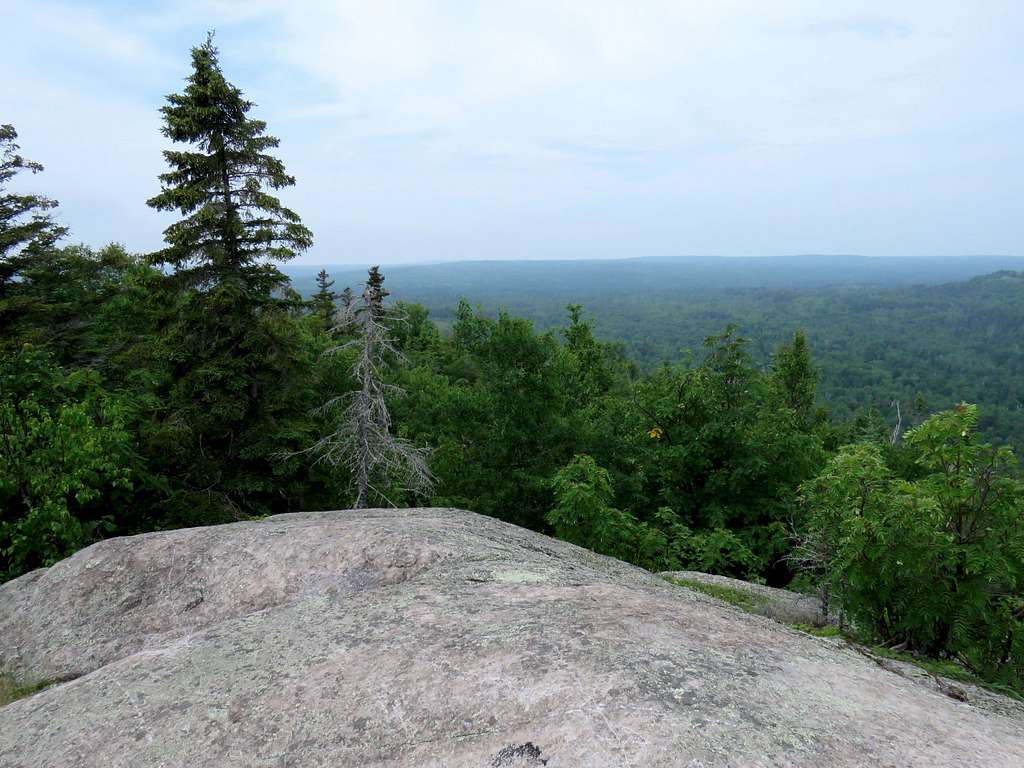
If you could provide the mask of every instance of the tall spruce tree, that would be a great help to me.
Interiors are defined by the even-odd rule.
[[[266,122],[246,117],[254,103],[244,99],[240,89],[227,82],[221,70],[211,32],[204,45],[192,49],[192,72],[183,93],[168,95],[168,105],[161,109],[165,123],[162,133],[175,142],[193,145],[197,151],[167,150],[163,155],[172,169],[159,177],[164,189],[147,203],[158,210],[177,210],[186,217],[164,230],[167,247],[153,255],[154,263],[172,265],[178,278],[189,286],[207,288],[268,260],[288,260],[312,245],[312,235],[297,215],[265,190],[294,186],[295,178],[287,174],[281,161],[266,152],[279,146],[279,139],[265,134]],[[284,283],[285,278],[273,267],[258,277],[249,275],[259,285]]]
[[[297,215],[269,192],[295,184],[280,160],[267,153],[279,140],[265,133],[265,122],[247,117],[253,104],[224,78],[211,34],[203,45],[192,49],[192,72],[182,93],[169,95],[163,108],[164,136],[189,148],[163,152],[171,170],[161,175],[162,191],[147,203],[158,210],[176,210],[184,217],[164,230],[167,247],[149,257],[153,264],[173,268],[167,279],[178,306],[162,336],[162,354],[167,364],[168,406],[151,450],[167,464],[165,470],[179,485],[180,523],[204,522],[290,508],[296,491],[269,458],[275,452],[305,438],[301,426],[309,409],[307,380],[312,358],[290,309],[299,301],[273,262],[290,259],[311,245],[312,235]]]

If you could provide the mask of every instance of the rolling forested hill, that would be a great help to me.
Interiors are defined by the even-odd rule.
[[[390,266],[384,267],[396,296],[415,299],[429,306],[452,305],[461,297],[507,307],[534,306],[536,298],[583,301],[606,297],[611,292],[666,291],[749,288],[812,288],[845,285],[901,286],[959,281],[1001,270],[1024,270],[1024,257],[986,256],[935,258],[875,258],[859,256],[831,256],[803,255],[774,257],[696,257],[601,260],[503,261],[472,261]],[[315,275],[321,267],[289,264],[283,268],[301,292],[313,292]],[[360,283],[365,277],[365,268],[346,265],[326,266],[339,285]]]
[[[385,271],[394,297],[424,304],[442,326],[450,320],[460,297],[491,311],[503,309],[548,328],[564,325],[567,303],[581,303],[603,339],[621,342],[629,355],[644,367],[680,359],[690,350],[699,355],[701,341],[731,323],[739,326],[757,358],[765,361],[775,346],[797,329],[805,329],[822,374],[819,395],[835,418],[849,418],[862,409],[876,408],[886,420],[895,421],[894,401],[900,401],[904,422],[964,400],[982,405],[983,427],[991,439],[1024,446],[1024,271],[1024,258],[976,257],[933,259],[798,256],[773,258],[689,259],[537,262],[472,262],[396,267]],[[366,274],[360,270],[328,268],[338,287],[358,284]],[[297,289],[310,293],[314,267],[289,268]]]

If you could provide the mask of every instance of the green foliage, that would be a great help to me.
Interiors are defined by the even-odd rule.
[[[816,409],[816,389],[821,374],[812,364],[810,351],[806,336],[802,331],[796,331],[789,343],[780,345],[771,361],[772,381],[783,404],[793,412],[799,426],[806,430],[811,429],[816,423],[821,424],[824,420],[824,412]]]
[[[163,190],[148,203],[159,210],[177,210],[183,217],[165,230],[166,248],[151,256],[151,262],[175,268],[165,281],[173,303],[154,352],[163,373],[159,395],[162,402],[148,448],[162,473],[172,478],[167,517],[179,524],[223,521],[292,508],[293,499],[309,494],[307,471],[295,461],[273,462],[272,455],[296,451],[311,441],[315,346],[298,314],[302,303],[271,260],[286,260],[310,246],[313,237],[296,214],[268,192],[295,184],[279,160],[267,153],[279,140],[265,134],[266,123],[246,117],[252,105],[223,77],[212,38],[192,51],[192,71],[183,94],[171,94],[163,110],[165,136],[191,148],[163,153],[171,169],[160,176]]]
[[[658,521],[664,528],[647,524],[611,506],[612,485],[607,471],[597,465],[591,456],[577,455],[568,465],[556,473],[551,483],[554,495],[554,505],[545,518],[558,537],[603,554],[614,556],[652,570],[660,570],[678,567],[677,549],[684,544],[689,533],[678,521],[670,510],[662,510]]]
[[[317,276],[317,290],[311,300],[314,314],[320,321],[324,330],[329,330],[335,325],[336,303],[338,296],[332,289],[334,281],[330,279],[326,270],[321,270]]]
[[[572,366],[572,375],[570,396],[579,402],[591,402],[595,399],[608,394],[616,384],[617,374],[609,347],[596,341],[590,323],[582,319],[582,307],[578,305],[568,305],[570,325],[562,331],[566,343],[565,348]]]
[[[18,154],[19,146],[16,142],[18,135],[12,124],[1,124],[0,129],[0,289],[4,288],[14,275],[19,264],[17,257],[23,250],[40,251],[47,249],[67,233],[67,228],[56,225],[48,212],[57,206],[57,202],[45,196],[34,194],[17,194],[8,190],[8,183],[20,173],[26,171],[35,175],[43,170],[43,166]]]
[[[635,388],[636,424],[633,428],[637,469],[644,479],[643,498],[675,510],[687,526],[705,537],[693,560],[703,570],[743,577],[758,574],[779,582],[788,580],[781,560],[788,547],[785,525],[794,514],[795,488],[818,467],[821,457],[821,440],[785,400],[777,397],[773,379],[756,368],[747,354],[747,341],[728,328],[724,334],[706,340],[707,355],[699,366],[660,367]]]
[[[843,448],[818,477],[804,485],[809,531],[804,544],[805,561],[822,572],[833,601],[838,603],[858,627],[879,639],[905,641],[908,647],[931,656],[960,660],[986,679],[1024,685],[1024,487],[1009,449],[997,449],[976,440],[977,407],[963,405],[932,417],[905,436],[923,475],[912,481],[900,480],[887,464],[880,448],[869,443]]]
[[[551,505],[550,476],[573,455],[564,382],[569,378],[568,362],[552,334],[538,335],[528,322],[502,314],[496,320],[482,316],[463,303],[450,342],[431,345],[411,357],[413,365],[401,382],[410,395],[395,406],[395,419],[415,442],[435,445],[430,466],[439,483],[435,503],[465,507],[539,530],[545,530],[544,516]]]
[[[140,464],[130,429],[130,413],[123,403],[102,389],[96,375],[87,370],[66,374],[55,367],[46,355],[28,347],[0,360],[0,550],[4,565],[1,575],[8,578],[35,567],[50,565],[113,529],[118,508],[128,505]]]
[[[628,512],[613,507],[613,485],[608,472],[587,455],[577,455],[553,477],[551,484],[555,503],[545,518],[556,536],[601,553],[622,559],[653,571],[696,569],[709,572],[737,572],[756,578],[757,558],[733,532],[722,528],[695,532],[685,525],[670,507],[661,507],[647,520],[642,520]]]
[[[607,471],[597,466],[590,456],[576,456],[570,464],[556,474],[552,482],[555,505],[546,517],[558,537],[584,547],[599,551],[606,551],[612,541],[622,539],[623,514],[610,506],[612,496],[610,480]]]
[[[149,368],[147,342],[167,313],[167,298],[158,290],[162,276],[140,257],[128,253],[119,245],[111,244],[97,251],[81,245],[39,251],[23,268],[11,294],[17,301],[19,312],[0,348],[16,349],[26,342],[47,349],[61,365],[93,368],[101,371],[106,382],[123,382]]]
[[[273,456],[298,450],[311,443],[315,425],[310,413],[316,402],[318,344],[325,344],[299,319],[277,307],[260,311],[262,301],[232,281],[204,294],[189,291],[179,300],[176,318],[167,326],[155,350],[165,373],[161,383],[159,420],[150,433],[148,448],[161,472],[173,478],[174,498],[168,502],[169,515],[180,524],[197,524],[235,520],[248,515],[293,510],[291,498],[307,493],[303,466],[295,461],[275,462]]]
[[[669,569],[675,564],[750,578],[785,582],[790,575],[782,558],[790,547],[786,524],[794,511],[796,486],[819,467],[822,444],[813,425],[806,424],[779,394],[771,375],[757,370],[745,352],[745,342],[730,332],[709,341],[709,354],[701,365],[659,369],[639,382],[617,348],[597,341],[578,307],[570,306],[563,346],[550,334],[538,334],[530,324],[504,314],[492,319],[462,302],[448,338],[422,331],[427,317],[420,311],[415,320],[418,329],[400,341],[414,362],[400,380],[410,397],[396,404],[396,420],[413,439],[436,445],[430,464],[440,483],[433,503],[466,507],[542,531],[550,530],[593,549],[653,568]],[[572,495],[592,489],[587,519],[596,529],[571,533]],[[590,461],[599,474],[587,480],[574,475],[586,471]],[[804,375],[813,381],[813,370],[804,356]],[[569,481],[579,486],[569,494]]]
[[[779,533],[762,548],[752,547],[748,544],[748,536],[756,531],[735,532],[727,528],[719,527],[693,533],[683,561],[687,569],[716,574],[729,574],[753,581],[764,581],[764,573],[773,563],[769,558],[780,558],[785,549],[785,541]],[[768,528],[768,532],[774,532],[774,528]]]

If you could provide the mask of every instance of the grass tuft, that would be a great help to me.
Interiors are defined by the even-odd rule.
[[[14,701],[28,697],[60,682],[60,679],[46,679],[32,683],[17,683],[9,673],[0,673],[0,706],[4,706]]]

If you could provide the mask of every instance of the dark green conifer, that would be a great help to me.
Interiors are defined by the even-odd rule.
[[[9,297],[10,287],[16,277],[42,253],[50,249],[68,230],[54,222],[49,212],[58,205],[55,200],[36,194],[18,194],[8,189],[9,182],[23,170],[34,174],[42,171],[44,166],[18,155],[17,133],[12,125],[0,125],[0,328],[6,327],[13,311]]]
[[[790,342],[779,346],[772,361],[772,372],[784,404],[793,411],[802,426],[809,427],[816,421],[815,401],[819,372],[812,363],[809,345],[805,333],[796,330]]]
[[[330,329],[334,324],[334,319],[337,308],[335,303],[338,297],[331,289],[334,284],[334,280],[329,280],[329,276],[325,269],[321,269],[316,278],[317,290],[312,299],[314,313],[322,322],[324,329]]]
[[[378,266],[371,266],[368,271],[368,276],[364,291],[364,303],[366,310],[372,313],[374,318],[378,320],[383,317],[385,312],[384,299],[391,294],[383,286],[384,278],[380,271]]]
[[[171,141],[192,145],[191,151],[171,150],[163,152],[171,170],[159,176],[164,189],[147,203],[158,210],[178,210],[185,217],[164,230],[167,247],[151,256],[154,263],[173,266],[178,278],[186,285],[204,288],[271,260],[288,260],[312,245],[312,235],[297,215],[266,190],[293,186],[295,178],[287,174],[281,161],[266,152],[278,146],[279,139],[265,134],[266,122],[246,117],[253,103],[243,98],[242,91],[225,80],[211,34],[204,45],[192,49],[192,72],[183,93],[168,95],[168,104],[161,109],[165,123],[162,131]],[[286,279],[273,267],[248,275],[263,286],[275,287]]]
[[[272,261],[289,259],[311,245],[312,235],[295,214],[269,192],[295,183],[278,159],[266,153],[279,142],[265,133],[265,123],[246,116],[253,105],[222,74],[211,35],[203,45],[192,49],[192,70],[183,93],[168,96],[163,134],[189,148],[164,152],[171,170],[161,175],[162,192],[147,202],[157,210],[178,210],[184,217],[165,230],[166,248],[150,256],[151,263],[174,268],[168,279],[177,307],[161,336],[160,353],[167,365],[167,409],[151,449],[180,487],[174,515],[179,522],[207,522],[286,508],[298,490],[270,457],[303,438],[311,360],[292,312],[301,301]]]

